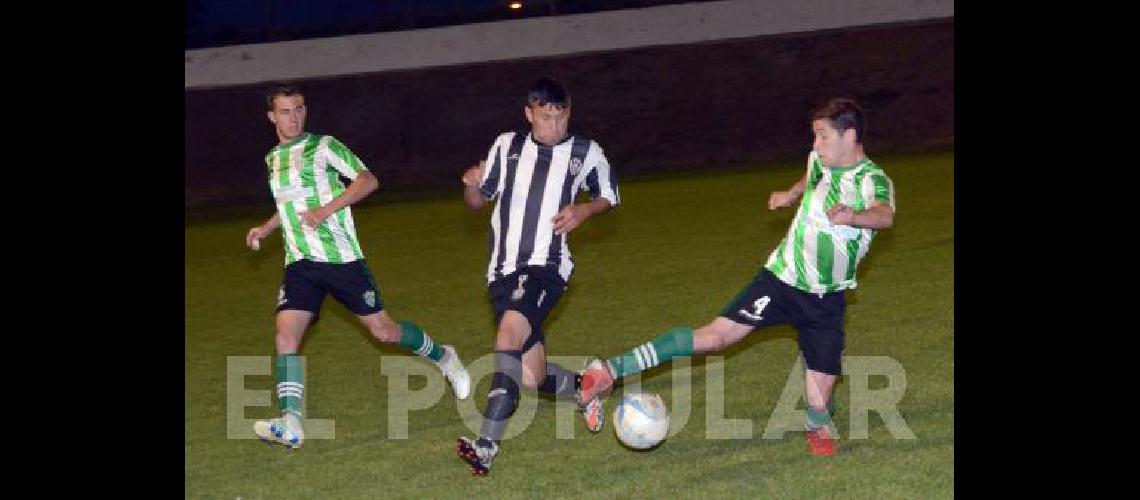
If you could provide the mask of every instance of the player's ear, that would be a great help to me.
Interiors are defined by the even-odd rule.
[[[533,111],[529,105],[524,105],[524,114],[528,122],[533,125],[534,121]]]
[[[273,111],[267,111],[267,116],[270,122],[274,124],[276,124],[276,119],[275,115]]]

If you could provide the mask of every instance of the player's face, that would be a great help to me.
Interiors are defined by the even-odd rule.
[[[813,148],[818,154],[823,165],[827,167],[848,166],[854,163],[855,139],[855,129],[848,129],[842,134],[832,127],[828,120],[813,120],[812,127],[815,138],[813,144]]]
[[[285,96],[279,95],[274,98],[273,110],[268,112],[269,120],[274,124],[279,140],[283,143],[293,140],[303,133],[306,114],[306,110],[303,96],[299,95]]]
[[[532,126],[532,134],[538,142],[548,145],[554,145],[562,141],[567,133],[570,114],[570,108],[558,108],[551,104],[544,105],[546,106],[527,105],[524,109],[527,120]]]

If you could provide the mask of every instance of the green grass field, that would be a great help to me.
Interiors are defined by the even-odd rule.
[[[402,351],[373,343],[352,315],[330,298],[305,341],[307,418],[335,419],[335,439],[310,439],[295,453],[251,439],[227,439],[227,356],[273,356],[272,312],[281,275],[282,254],[279,235],[263,242],[261,253],[251,252],[242,245],[246,230],[272,213],[269,205],[256,216],[187,223],[185,230],[185,496],[197,498],[589,497],[944,498],[953,497],[954,463],[953,309],[954,301],[953,155],[875,156],[896,184],[898,209],[894,227],[879,234],[859,270],[859,287],[848,299],[846,356],[885,356],[904,366],[907,388],[897,407],[916,440],[894,439],[879,414],[870,413],[867,439],[843,439],[834,458],[808,456],[802,433],[790,432],[781,439],[761,438],[798,356],[794,330],[786,326],[761,330],[724,353],[723,418],[751,421],[749,439],[707,439],[706,394],[713,363],[693,358],[689,417],[681,430],[653,452],[632,452],[618,444],[610,427],[593,436],[574,419],[573,440],[556,437],[556,403],[542,399],[531,423],[505,444],[488,478],[474,478],[452,450],[456,436],[471,434],[449,389],[435,406],[409,414],[408,439],[389,439],[387,387],[380,357],[401,355]],[[678,325],[697,326],[710,319],[747,283],[787,229],[793,210],[767,211],[768,193],[791,185],[803,171],[799,162],[774,167],[636,179],[621,184],[623,207],[591,220],[573,232],[570,243],[577,267],[569,289],[547,322],[549,356],[615,355]],[[354,209],[358,232],[390,315],[418,322],[438,341],[455,345],[468,364],[492,352],[494,326],[483,282],[489,209],[475,214],[463,207],[457,190],[452,196],[372,204]],[[668,366],[642,374],[642,389],[661,393],[673,411],[678,404]],[[851,382],[844,376],[837,388],[839,433],[848,438]],[[273,389],[271,374],[244,377],[244,390]],[[278,414],[275,398],[269,406],[247,406],[243,418],[265,418]],[[474,404],[482,408],[491,377],[487,373],[473,390]],[[870,389],[885,387],[887,377],[873,376]],[[412,391],[428,383],[412,378]]]

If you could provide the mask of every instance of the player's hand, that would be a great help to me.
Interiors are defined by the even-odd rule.
[[[589,210],[589,208],[584,205],[571,204],[561,209],[552,219],[553,223],[554,233],[558,235],[566,234],[575,228],[592,215]]]
[[[771,210],[787,207],[792,205],[796,199],[791,193],[790,191],[775,191],[771,193],[768,202],[768,208]]]
[[[474,187],[478,185],[484,174],[485,160],[480,160],[477,165],[470,167],[461,177],[463,184],[468,187]]]
[[[312,229],[319,227],[328,216],[323,206],[318,208],[310,211],[301,213],[302,224]]]
[[[261,226],[251,228],[247,233],[246,243],[249,248],[255,251],[259,251],[259,240],[268,235],[270,231],[265,229]]]
[[[854,224],[855,220],[855,212],[851,207],[838,203],[827,211],[828,221],[835,225],[845,225],[850,226]]]

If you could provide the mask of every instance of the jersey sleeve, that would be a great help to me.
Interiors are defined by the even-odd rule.
[[[588,170],[582,189],[588,192],[592,199],[603,198],[609,201],[612,207],[620,205],[620,196],[617,179],[614,171],[600,146],[591,141],[591,145],[584,162]]]
[[[506,151],[514,134],[512,133],[505,133],[498,137],[489,150],[485,162],[484,172],[479,184],[479,188],[484,197],[489,201],[495,199],[501,191],[502,185],[501,178],[504,170]]]
[[[871,206],[873,202],[878,202],[888,204],[893,212],[896,208],[893,183],[885,173],[878,171],[865,176],[860,187],[865,206]]]
[[[367,170],[366,166],[363,163],[354,153],[338,140],[330,136],[327,142],[327,157],[329,164],[335,168],[341,175],[353,181],[360,172]]]

